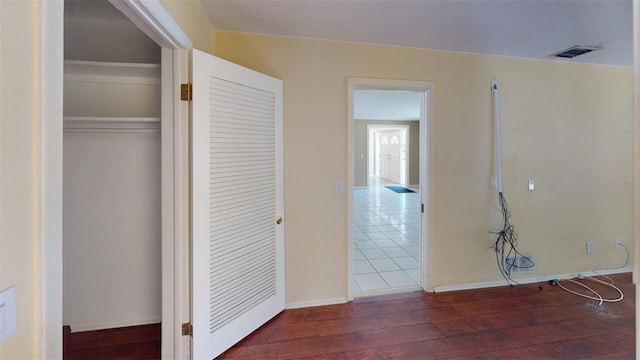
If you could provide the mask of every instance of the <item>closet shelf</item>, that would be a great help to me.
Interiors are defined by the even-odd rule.
[[[154,117],[93,117],[71,116],[64,116],[63,121],[64,132],[86,132],[99,133],[103,132],[107,133],[114,132],[120,133],[133,132],[159,132],[160,128],[160,118]]]
[[[80,61],[74,60],[64,60],[64,66],[65,80],[77,82],[121,83],[159,85],[161,76],[161,68],[159,64],[124,63],[108,62]]]

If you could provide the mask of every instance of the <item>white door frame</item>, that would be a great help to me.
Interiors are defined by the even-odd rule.
[[[189,320],[188,296],[189,274],[184,262],[189,260],[189,187],[189,153],[188,149],[189,133],[189,104],[180,101],[179,83],[188,82],[189,49],[193,47],[190,40],[158,0],[109,0],[111,4],[124,13],[129,19],[162,48],[162,113],[161,117],[162,241],[162,358],[189,358],[189,338],[180,335],[180,324]],[[54,359],[62,357],[62,151],[62,101],[61,90],[63,86],[63,2],[44,1],[41,14],[43,23],[42,74],[43,81],[42,110],[43,127],[42,136],[43,171],[42,188],[43,203],[42,214],[43,254],[41,261],[43,288],[42,311],[43,315],[43,358]]]
[[[161,120],[161,145],[162,251],[162,315],[161,354],[162,358],[188,358],[190,349],[189,337],[182,336],[180,332],[181,324],[189,321],[189,274],[188,270],[190,247],[189,190],[189,103],[180,101],[179,83],[189,83],[189,51],[193,46],[189,38],[168,13],[159,0],[109,0],[111,4],[122,12],[142,31],[161,47],[161,95],[162,99]]]
[[[40,132],[41,139],[40,158],[42,162],[40,172],[41,180],[41,222],[40,235],[42,243],[40,258],[40,267],[42,283],[41,303],[42,329],[42,341],[41,356],[46,359],[61,359],[63,340],[62,336],[63,282],[62,216],[63,140],[63,60],[64,10],[63,1],[42,1],[40,15],[42,20],[41,33],[42,39],[40,57],[42,86],[40,116],[42,126]]]
[[[402,90],[417,91],[421,93],[420,142],[420,197],[425,210],[422,214],[420,264],[421,262],[421,283],[424,290],[431,291],[433,286],[432,282],[433,274],[433,194],[434,144],[434,83],[427,81],[395,80],[364,78],[354,78],[350,77],[347,82],[348,104],[348,122],[347,126],[348,136],[347,159],[347,212],[347,254],[348,258],[347,275],[347,300],[351,301],[354,297],[353,283],[354,279],[354,266],[353,253],[354,241],[353,237],[354,224],[353,220],[354,158],[354,113],[353,94],[355,89]]]

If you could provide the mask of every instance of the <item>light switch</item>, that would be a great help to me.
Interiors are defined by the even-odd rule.
[[[342,180],[336,180],[335,185],[335,191],[337,194],[341,194],[344,193],[344,181]]]
[[[0,292],[0,342],[12,335],[16,333],[17,327],[17,319],[16,296],[15,287],[12,287]]]
[[[534,191],[535,187],[535,183],[533,179],[530,179],[528,183],[528,190],[530,191]]]

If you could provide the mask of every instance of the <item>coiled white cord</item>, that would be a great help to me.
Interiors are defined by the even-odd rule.
[[[613,288],[618,292],[620,296],[615,299],[606,299],[602,297],[599,293],[590,287],[580,282],[576,281],[572,279],[568,279],[567,281],[577,284],[585,288],[590,291],[598,297],[596,297],[577,292],[572,290],[565,287],[558,281],[556,284],[561,288],[566,291],[576,295],[590,299],[599,301],[599,305],[601,305],[605,302],[617,302],[621,301],[624,297],[622,290],[612,284],[608,283],[592,277],[586,277],[585,279],[589,280],[606,285]]]
[[[596,269],[592,272],[604,277],[610,281],[608,282],[603,281],[592,277],[586,277],[585,279],[608,286],[614,289],[619,293],[619,297],[614,299],[608,299],[604,298],[596,291],[590,287],[578,281],[571,279],[565,280],[575,284],[579,285],[588,290],[596,296],[591,296],[586,294],[580,293],[567,288],[561,284],[559,280],[554,283],[567,292],[593,300],[599,301],[599,306],[603,304],[603,302],[618,302],[624,299],[624,295],[622,290],[615,286],[614,282],[611,278],[604,275],[599,274]],[[624,245],[620,244],[625,250],[627,254],[627,258],[623,266],[613,268],[608,269],[617,269],[624,268],[628,263],[630,255],[629,251]],[[597,269],[600,270],[606,270],[604,269]]]

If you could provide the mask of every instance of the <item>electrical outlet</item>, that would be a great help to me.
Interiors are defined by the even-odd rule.
[[[594,251],[594,246],[593,242],[586,242],[586,253],[589,254],[593,253]]]
[[[616,249],[620,249],[622,245],[621,243],[621,239],[620,238],[616,238],[615,241],[615,245]]]

